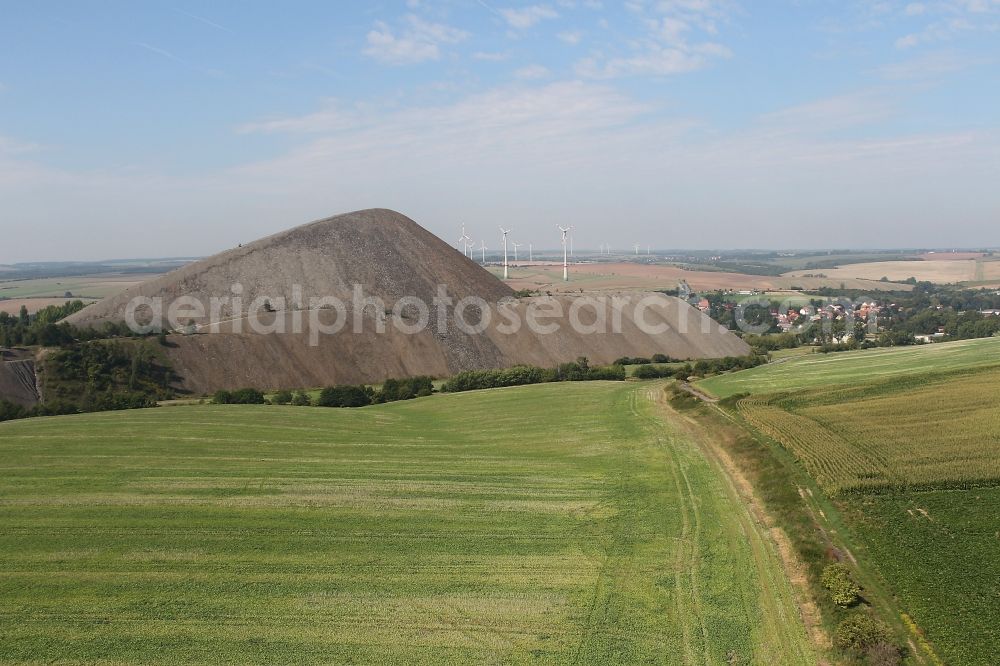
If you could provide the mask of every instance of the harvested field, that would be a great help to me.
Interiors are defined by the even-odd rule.
[[[897,289],[909,289],[909,286],[889,285],[869,280],[848,279],[798,278],[751,275],[718,271],[701,271],[687,270],[674,265],[621,262],[623,263],[581,263],[570,266],[571,280],[563,283],[561,265],[535,265],[513,267],[509,284],[512,288],[556,292],[621,290],[625,289],[646,290],[677,289],[678,280],[685,280],[695,291],[744,290],[781,291],[793,288],[816,289],[823,287],[839,288],[843,282],[845,288],[874,290]],[[493,267],[494,274],[502,274],[502,270]]]
[[[15,315],[19,313],[22,306],[26,307],[29,314],[33,314],[46,307],[55,305],[60,306],[75,300],[80,300],[86,303],[90,303],[95,302],[94,299],[78,298],[17,298],[6,300],[0,300],[0,312],[7,312],[8,314]]]
[[[818,269],[810,271],[796,271],[785,275],[792,277],[799,276],[805,273],[822,274],[833,280],[861,279],[878,281],[883,277],[893,281],[901,281],[913,277],[920,281],[948,284],[975,281],[987,281],[1000,280],[1000,261],[995,261],[972,259],[935,259],[921,261],[898,261],[852,264],[836,268]],[[927,255],[935,258],[939,255]]]

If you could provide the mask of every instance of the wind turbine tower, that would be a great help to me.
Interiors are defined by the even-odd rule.
[[[508,253],[507,237],[511,229],[504,229],[501,225],[500,230],[502,234],[504,247],[504,253],[503,274],[504,280],[509,279],[508,258]]]
[[[481,241],[482,258],[482,262],[484,266],[486,263],[486,253],[487,247],[485,241]]]
[[[637,242],[634,246],[635,255],[638,255],[639,253],[639,248],[640,246]]]
[[[558,226],[558,228],[562,234],[562,244],[564,252],[563,273],[563,277],[564,281],[568,281],[568,253],[567,234],[572,230],[572,226],[565,228]]]
[[[511,245],[513,246],[514,254],[514,259],[515,265],[517,264],[518,260],[518,247],[523,246],[523,243],[518,243],[511,241]]]

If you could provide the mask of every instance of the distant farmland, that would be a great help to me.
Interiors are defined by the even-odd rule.
[[[993,664],[1000,647],[997,625],[1000,591],[996,556],[1000,531],[1000,354],[1000,338],[896,349],[809,356],[703,381],[699,385],[719,396],[753,393],[738,402],[737,412],[748,424],[790,451],[840,508],[863,545],[855,554],[887,581],[900,600],[901,611],[909,614],[948,664]]]
[[[8,280],[0,279],[0,311],[16,314],[24,304],[31,314],[50,305],[62,305],[68,300],[81,300],[88,303],[116,294],[145,280],[158,277],[154,274],[122,275],[117,274],[109,275],[97,275],[49,278]],[[65,296],[68,291],[69,297]]]
[[[972,282],[1000,283],[1000,262],[993,258],[974,259],[964,255],[960,258],[934,259],[935,255],[925,255],[925,260],[905,261],[888,261],[850,264],[834,268],[795,271],[785,275],[793,277],[809,274],[822,274],[832,280],[846,280],[853,279],[880,280],[883,276],[892,281],[902,281],[914,276],[917,280],[942,284]]]
[[[910,290],[910,285],[890,284],[872,280],[816,278],[796,278],[777,276],[750,275],[716,270],[690,270],[674,265],[660,263],[648,264],[638,261],[611,263],[595,262],[574,264],[571,268],[571,281],[563,282],[561,264],[545,264],[522,266],[511,269],[510,285],[516,289],[540,289],[544,291],[558,291],[638,289],[642,290],[675,289],[679,280],[684,280],[697,291],[756,289],[770,291],[796,288],[815,289],[823,287],[860,289],[872,291],[887,290]],[[503,270],[493,267],[494,274],[500,275]]]
[[[441,396],[356,410],[254,406],[196,406],[39,419],[0,424],[0,613],[5,619],[0,661],[144,662],[527,663],[815,663],[785,575],[763,527],[758,526],[691,433],[654,401],[661,384],[593,383],[536,386]]]

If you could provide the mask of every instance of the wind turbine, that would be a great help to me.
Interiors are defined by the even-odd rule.
[[[504,280],[509,279],[507,247],[507,237],[511,229],[504,229],[501,225],[499,228],[502,234],[504,247],[504,261],[503,265],[504,273]]]
[[[567,251],[568,247],[567,242],[567,234],[572,230],[572,226],[564,228],[557,225],[562,234],[562,244],[564,252],[563,273],[563,277],[564,281],[568,281],[568,258]]]
[[[533,262],[533,246],[530,242],[529,245],[529,262]]]
[[[514,253],[514,257],[515,265],[518,261],[518,247],[524,246],[523,245],[523,243],[518,243],[511,241],[511,245],[513,246]]]
[[[471,257],[470,245],[471,237],[467,236],[464,223],[462,226],[462,234],[458,241],[460,244],[464,244],[463,249],[463,256]]]
[[[649,245],[647,245],[647,256],[651,254],[651,249]]]
[[[486,262],[486,253],[487,247],[485,241],[481,241],[482,258],[482,262],[484,266]]]
[[[638,255],[639,253],[640,244],[636,243],[634,246],[635,255]]]

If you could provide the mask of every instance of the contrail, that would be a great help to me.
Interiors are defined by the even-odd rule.
[[[207,18],[194,14],[178,9],[174,9],[175,12],[183,15],[225,32],[234,33],[234,31]]]
[[[224,75],[222,71],[203,67],[187,61],[164,49],[142,42],[133,42],[134,45],[166,58],[185,67],[195,70],[212,77],[220,77]]]

